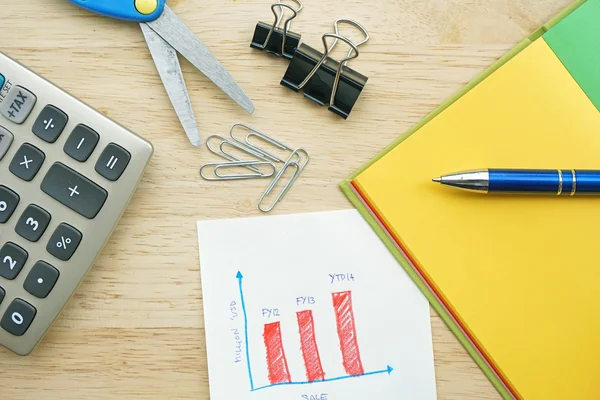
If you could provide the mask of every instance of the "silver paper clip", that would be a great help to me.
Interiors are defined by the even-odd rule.
[[[208,181],[244,180],[251,179],[263,179],[272,177],[276,173],[276,168],[273,163],[266,161],[241,161],[239,162],[211,163],[203,165],[200,170],[200,174],[202,178]],[[251,166],[253,167],[266,166],[270,166],[270,172],[266,173],[261,172],[257,173],[239,174],[227,174],[223,175],[218,172],[222,169],[241,167],[247,168]],[[204,173],[205,168],[215,167],[213,171],[214,176],[209,176]]]
[[[271,178],[275,176],[259,200],[258,209],[266,213],[272,211],[288,192],[307,165],[310,159],[309,152],[302,148],[294,149],[263,133],[243,124],[234,124],[230,130],[231,140],[219,135],[212,135],[207,138],[207,147],[210,152],[228,161],[204,164],[200,169],[200,176],[207,181],[228,181]],[[264,204],[267,198],[290,169],[294,170],[291,177],[271,205]],[[257,142],[263,143],[275,148],[290,153],[286,160],[260,147]],[[249,131],[244,138],[236,137],[234,133],[235,129],[240,127]],[[243,156],[235,155],[228,151],[228,146],[245,154]],[[245,168],[249,171],[245,173],[235,173],[230,171],[237,168],[241,169]],[[220,141],[218,147],[211,143],[216,140]],[[284,164],[278,172],[276,164]],[[238,157],[244,157],[243,161]]]
[[[265,213],[272,211],[276,206],[285,196],[293,185],[308,163],[310,159],[310,154],[304,149],[300,148],[293,151],[289,158],[262,195],[258,203],[259,210]],[[275,187],[289,168],[294,168],[295,170],[291,178],[270,206],[264,208],[263,203],[266,197],[270,195]],[[306,158],[301,164],[302,158],[301,153],[306,154]]]
[[[250,157],[257,158],[262,161],[269,161],[265,158],[264,158],[261,152],[251,149],[246,146],[242,143],[236,141],[232,141],[219,135],[210,135],[206,140],[206,145],[210,152],[222,158],[232,162],[242,162],[243,160],[227,152],[223,146],[228,145],[245,153],[249,155]],[[211,145],[211,140],[216,139],[214,138],[220,139],[219,151],[215,150]],[[245,167],[257,173],[261,173],[261,171],[253,165],[249,165]]]
[[[293,149],[282,143],[270,137],[264,133],[254,129],[244,124],[237,123],[230,130],[230,136],[233,140],[235,142],[242,146],[247,147],[258,153],[262,154],[262,156],[275,162],[284,163],[282,162],[286,161],[269,152],[262,149],[249,140],[253,137],[257,138],[281,150],[293,152]],[[240,127],[250,131],[245,137],[243,142],[234,135],[234,129]]]

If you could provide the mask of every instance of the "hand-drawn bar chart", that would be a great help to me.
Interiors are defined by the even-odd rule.
[[[251,391],[261,390],[284,385],[301,385],[321,383],[381,374],[391,374],[393,368],[388,365],[384,369],[366,372],[361,359],[359,340],[357,334],[357,323],[355,319],[353,305],[352,290],[331,293],[331,305],[334,311],[343,368],[347,375],[331,377],[324,371],[317,342],[317,333],[318,329],[315,325],[313,310],[309,309],[296,312],[296,317],[300,342],[300,347],[304,363],[305,375],[301,380],[296,380],[291,376],[284,346],[284,339],[280,321],[273,321],[264,324],[262,337],[264,342],[264,351],[268,373],[269,385],[255,387],[249,350],[248,317],[244,295],[242,273],[238,271],[237,276],[245,327],[246,357]]]

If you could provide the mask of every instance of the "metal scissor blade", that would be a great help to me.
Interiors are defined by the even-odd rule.
[[[146,24],[174,48],[186,58],[198,69],[250,114],[254,113],[254,106],[252,102],[232,76],[225,69],[218,60],[211,52],[196,36],[176,15],[167,5],[159,18]]]
[[[176,51],[156,33],[142,22],[140,25],[149,49],[168,95],[186,133],[192,145],[199,146],[202,144],[193,110]]]

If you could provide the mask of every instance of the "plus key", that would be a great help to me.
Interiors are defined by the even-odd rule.
[[[102,208],[108,196],[107,191],[89,179],[61,163],[54,163],[44,178],[41,185],[42,191],[69,208],[89,219],[95,218]]]

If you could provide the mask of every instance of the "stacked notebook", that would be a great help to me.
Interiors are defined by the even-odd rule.
[[[431,183],[431,178],[445,173],[481,168],[600,169],[600,0],[577,2],[521,43],[493,66],[342,184],[343,190],[368,221],[496,387],[504,397],[531,400],[600,399],[600,251],[598,230],[600,226],[600,197],[562,197],[481,195],[453,190]]]

